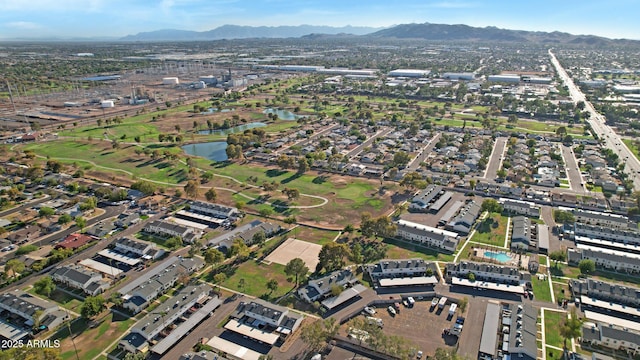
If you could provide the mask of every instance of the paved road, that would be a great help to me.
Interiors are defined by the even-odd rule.
[[[49,195],[45,195],[45,197],[24,204],[4,211],[0,212],[0,218],[13,213],[21,211],[28,208],[31,208],[36,205],[43,202],[50,200],[50,196]]]
[[[441,133],[437,133],[423,148],[419,150],[418,155],[406,166],[407,172],[412,172],[416,170],[432,151],[439,139]]]
[[[587,100],[585,96],[574,83],[551,50],[549,50],[551,61],[560,77],[568,88],[574,102],[584,101],[585,105],[585,110],[590,114],[590,118],[586,120],[600,139],[604,140],[604,146],[614,151],[618,156],[622,163],[626,163],[625,172],[630,175],[635,189],[640,189],[640,162],[622,141],[619,135],[614,132],[606,123],[605,117],[597,112],[591,103]]]
[[[506,149],[508,138],[504,137],[497,137],[491,156],[486,168],[484,178],[491,180],[494,180],[497,176],[497,172],[502,165],[502,163]]]
[[[378,131],[375,135],[369,138],[364,142],[363,143],[352,150],[345,155],[348,159],[350,159],[356,156],[362,152],[365,147],[370,146],[373,141],[377,138],[380,137],[385,136],[394,130],[393,128],[390,128]]]
[[[565,167],[570,184],[571,189],[577,193],[588,193],[584,180],[582,177],[575,155],[571,146],[560,145],[562,153],[563,158],[565,163]]]

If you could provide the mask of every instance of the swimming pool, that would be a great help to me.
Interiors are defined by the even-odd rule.
[[[494,259],[495,260],[502,263],[504,263],[514,260],[510,256],[505,253],[501,252],[500,253],[488,251],[485,251],[484,254],[485,257]]]

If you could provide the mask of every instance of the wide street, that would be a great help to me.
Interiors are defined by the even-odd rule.
[[[633,181],[634,188],[640,189],[640,162],[622,141],[619,135],[614,132],[606,123],[605,117],[597,112],[591,103],[587,100],[585,96],[575,84],[550,49],[549,53],[552,63],[556,69],[558,74],[568,88],[571,97],[575,103],[582,101],[585,103],[585,109],[591,116],[586,120],[600,139],[604,141],[604,146],[614,151],[618,156],[622,163],[626,164],[625,171]]]
[[[560,145],[563,159],[565,163],[565,167],[570,186],[572,190],[579,194],[582,193],[587,193],[588,191],[580,170],[574,153],[571,147],[564,145]]]

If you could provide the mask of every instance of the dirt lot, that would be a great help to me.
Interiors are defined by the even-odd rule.
[[[290,238],[289,238],[266,258],[265,260],[269,262],[274,262],[279,264],[286,265],[291,260],[295,258],[301,258],[309,269],[315,269],[319,261],[318,256],[322,246],[320,245]]]
[[[384,324],[383,331],[389,335],[396,335],[404,338],[418,349],[423,351],[425,355],[434,355],[437,348],[449,348],[442,335],[443,329],[451,327],[455,322],[455,318],[448,320],[448,305],[442,313],[430,310],[431,299],[427,299],[430,301],[416,301],[414,306],[408,308],[400,305],[401,309],[397,315],[393,316],[387,311],[386,307],[376,308],[376,313],[374,316],[383,320]],[[343,330],[346,333],[347,324]],[[447,344],[452,345],[451,340]]]

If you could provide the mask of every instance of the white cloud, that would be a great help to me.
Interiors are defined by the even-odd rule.
[[[63,11],[68,11],[73,9],[81,11],[96,11],[104,8],[107,2],[106,0],[31,0],[27,1],[21,0],[2,0],[0,3],[0,11],[48,11],[52,12]]]
[[[40,29],[43,27],[42,26],[36,23],[24,21],[13,21],[15,22],[11,22],[5,23],[5,27],[20,30],[35,30]]]

